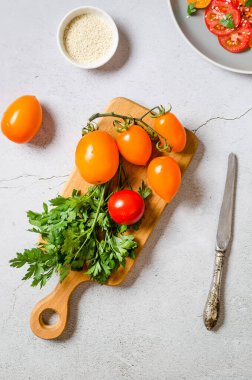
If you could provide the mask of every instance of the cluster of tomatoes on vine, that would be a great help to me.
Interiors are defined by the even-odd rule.
[[[147,166],[147,173],[148,183],[154,192],[166,202],[170,202],[178,191],[181,181],[181,173],[178,163],[166,153],[175,152],[180,152],[184,150],[186,143],[186,130],[174,114],[162,106],[158,106],[148,111],[140,117],[121,115],[113,112],[105,113],[98,113],[90,117],[86,126],[83,130],[83,136],[76,147],[76,165],[81,176],[90,184],[101,185],[110,181],[116,174],[120,175],[122,162],[120,156],[132,165]],[[130,178],[126,178],[123,189],[118,188],[110,197],[108,203],[109,214],[116,223],[129,225],[136,223],[144,215],[144,200],[138,193],[130,188]],[[108,132],[97,129],[96,119],[106,117],[113,118],[114,138]],[[147,116],[154,118],[152,123],[147,122]]]

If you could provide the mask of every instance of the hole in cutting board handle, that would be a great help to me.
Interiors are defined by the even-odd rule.
[[[51,308],[47,308],[41,312],[39,319],[40,320],[40,324],[44,327],[49,327],[47,328],[53,327],[59,323],[60,319],[60,317],[57,311]]]

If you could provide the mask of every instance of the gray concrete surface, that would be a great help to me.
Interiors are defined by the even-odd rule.
[[[58,52],[55,37],[59,21],[69,9],[84,4],[78,0],[7,0],[1,0],[0,8],[0,113],[15,98],[26,93],[36,94],[44,106],[44,127],[32,143],[23,146],[12,144],[1,136],[0,143],[0,208],[1,212],[0,267],[0,380],[55,379],[119,380],[123,379],[146,380],[194,380],[231,379],[248,380],[252,378],[252,282],[251,278],[252,260],[252,198],[251,194],[252,178],[252,128],[251,77],[223,71],[202,60],[186,43],[176,30],[168,11],[165,0],[112,0],[89,0],[89,4],[102,7],[113,16],[120,29],[120,47],[114,59],[103,68],[92,71],[81,71],[66,63]],[[15,253],[35,243],[35,236],[26,231],[28,226],[24,212],[29,209],[40,210],[42,202],[57,194],[73,166],[73,158],[81,127],[89,115],[104,108],[112,97],[126,96],[148,107],[158,104],[172,103],[174,111],[188,128],[194,130],[201,142],[198,152],[185,177],[179,194],[166,211],[129,277],[122,286],[114,288],[95,285],[83,285],[76,292],[71,303],[70,323],[66,333],[57,341],[43,341],[33,335],[29,327],[29,315],[35,303],[52,290],[57,282],[56,277],[44,290],[34,289],[20,279],[25,271],[9,268],[8,261]],[[239,157],[238,183],[233,243],[225,276],[224,309],[224,320],[217,332],[206,332],[202,322],[202,313],[212,272],[216,228],[223,190],[228,154],[233,150]]]

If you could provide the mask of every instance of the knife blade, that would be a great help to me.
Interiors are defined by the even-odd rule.
[[[228,159],[228,165],[226,181],[223,199],[219,217],[216,241],[216,251],[226,252],[231,238],[232,232],[233,208],[234,204],[235,186],[236,174],[236,157],[234,153],[230,153]]]
[[[218,321],[220,305],[220,295],[222,275],[224,264],[225,253],[231,241],[232,233],[232,227],[236,181],[237,161],[235,153],[230,153],[228,159],[228,165],[226,181],[222,204],[220,212],[217,233],[216,239],[214,271],[211,285],[203,315],[203,320],[207,330],[212,330]]]

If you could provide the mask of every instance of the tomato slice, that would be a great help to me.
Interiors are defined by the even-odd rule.
[[[230,52],[234,53],[238,53],[243,51],[249,46],[251,38],[251,28],[250,24],[247,20],[243,20],[240,27],[233,31],[232,33],[227,36],[218,37],[220,45]]]
[[[224,3],[222,2],[230,4],[237,8],[238,8],[240,4],[240,0],[212,0],[212,3]]]
[[[218,36],[223,36],[228,35],[236,29],[240,23],[241,19],[241,15],[239,10],[232,3],[225,1],[220,1],[214,0],[208,7],[205,12],[205,21],[206,25],[210,32]],[[220,20],[227,14],[230,14],[233,20],[235,28],[231,29],[224,26],[224,25],[220,24]]]
[[[224,4],[229,5],[229,4],[235,7],[236,8],[238,8],[240,5],[240,0],[212,0],[210,6],[219,6],[217,5],[223,6]]]
[[[234,6],[238,8],[240,3],[239,0],[225,0],[230,3]]]
[[[242,16],[243,19],[245,19],[250,22],[251,25],[252,23],[252,7],[248,7],[242,6],[240,8],[240,12]]]
[[[230,4],[237,8],[238,8],[240,4],[240,0],[212,0],[212,6],[215,3],[223,3]],[[243,0],[245,1],[247,0]]]

